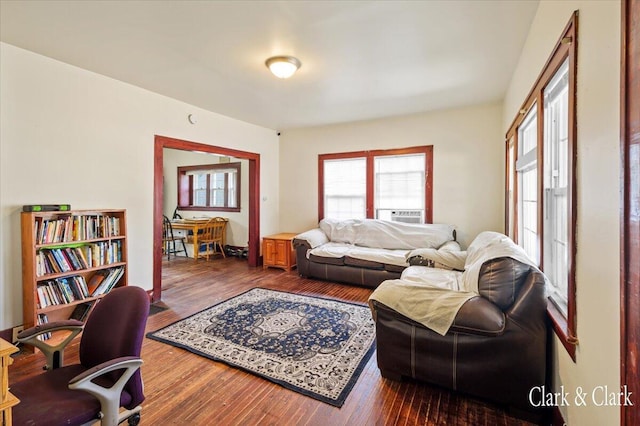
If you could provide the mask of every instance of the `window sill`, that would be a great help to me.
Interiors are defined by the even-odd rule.
[[[576,347],[578,343],[577,339],[573,336],[571,334],[568,327],[567,319],[560,311],[551,300],[547,300],[547,313],[551,321],[553,329],[574,363],[576,362]]]
[[[241,212],[241,208],[219,207],[194,206],[178,206],[177,210],[182,211],[211,211],[232,212]]]

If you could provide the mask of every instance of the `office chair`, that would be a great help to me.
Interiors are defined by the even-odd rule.
[[[80,363],[66,366],[59,365],[61,349],[50,345],[44,340],[39,340],[38,336],[45,333],[63,329],[68,326],[75,330],[83,323],[75,320],[53,322],[28,329],[19,334],[18,341],[36,346],[46,353],[54,352],[46,357],[48,371],[10,385],[11,391],[21,402],[13,408],[13,421],[15,425],[80,425],[100,419],[100,425],[114,426],[126,420],[131,425],[137,425],[140,420],[141,403],[144,399],[142,380],[139,369],[142,363],[140,354],[149,308],[149,297],[144,289],[131,286],[115,288],[97,302],[84,327],[79,349]],[[125,407],[121,414],[120,407]]]

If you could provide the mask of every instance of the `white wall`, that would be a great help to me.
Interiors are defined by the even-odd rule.
[[[590,395],[597,386],[608,386],[609,392],[618,392],[620,388],[620,337],[619,274],[620,256],[619,233],[620,119],[619,115],[620,67],[620,1],[541,1],[504,103],[503,130],[504,134],[539,74],[574,10],[579,10],[578,44],[577,95],[578,146],[577,151],[577,191],[578,195],[576,276],[577,294],[577,332],[579,343],[575,364],[559,342],[554,339],[555,389],[563,385],[566,392],[573,396],[579,387]],[[577,407],[570,398],[571,405],[560,409],[569,425],[619,425],[620,408],[616,406],[597,408],[589,398],[587,406]],[[640,403],[636,394],[634,404]]]
[[[502,110],[500,103],[465,108],[446,110],[400,117],[310,128],[293,129],[282,132],[281,138],[280,161],[282,165],[280,177],[280,226],[282,232],[301,232],[316,226],[318,218],[318,154],[429,145],[434,145],[433,208],[433,223],[451,223],[457,227],[459,241],[465,246],[480,232],[486,230],[504,231],[504,196],[502,184],[503,179],[504,147],[500,144],[504,139],[501,127]]]
[[[241,181],[240,185],[241,191],[240,212],[192,211],[178,211],[183,218],[206,217],[222,216],[228,219],[226,230],[226,243],[230,245],[244,247],[248,245],[249,201],[249,160],[230,158],[231,162],[240,163],[241,170],[240,175]],[[171,219],[177,204],[177,167],[218,163],[221,157],[217,155],[165,148],[163,156],[164,199],[163,204],[164,214]]]
[[[275,131],[202,110],[181,102],[2,43],[0,49],[0,223],[0,330],[22,324],[20,213],[22,205],[37,203],[70,203],[73,209],[92,208],[127,208],[129,239],[129,283],[148,289],[152,289],[152,234],[154,135],[161,135],[261,154],[261,192],[267,198],[261,204],[261,234],[278,232],[278,174],[279,169],[278,138]],[[189,113],[198,114],[197,125],[190,125],[186,118]]]

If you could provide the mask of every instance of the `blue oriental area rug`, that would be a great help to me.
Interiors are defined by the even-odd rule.
[[[368,306],[334,300],[256,288],[146,335],[148,337],[245,370],[303,394],[338,407],[342,405],[374,350],[375,326]]]

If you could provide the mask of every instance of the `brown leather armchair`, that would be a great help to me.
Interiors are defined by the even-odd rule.
[[[378,366],[383,377],[398,380],[405,377],[427,382],[511,407],[518,413],[527,412],[540,415],[528,401],[532,387],[545,385],[546,379],[547,343],[548,326],[546,312],[545,277],[536,269],[510,258],[499,258],[484,263],[481,268],[478,284],[480,296],[468,300],[458,312],[453,324],[447,333],[443,336],[406,317],[377,301],[372,302],[376,322]]]

